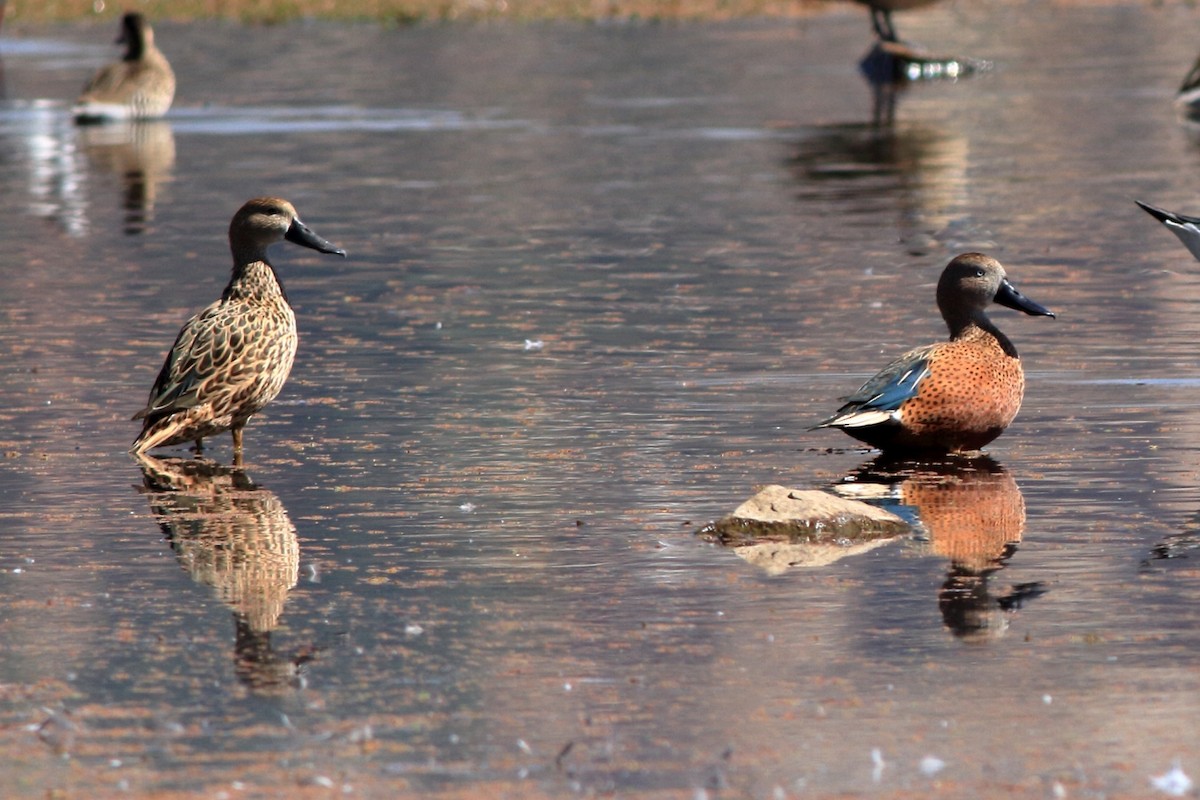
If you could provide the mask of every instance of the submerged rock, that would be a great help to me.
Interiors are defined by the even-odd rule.
[[[729,515],[701,529],[698,535],[728,546],[754,544],[766,541],[800,544],[844,544],[894,537],[908,532],[911,528],[903,519],[887,511],[865,503],[840,497],[823,491],[791,489],[780,485],[772,485],[764,488]]]
[[[899,517],[887,511],[865,503],[840,497],[823,491],[790,489],[779,484],[764,488],[729,515],[701,529],[697,534],[704,538],[733,548],[737,555],[773,574],[795,567],[825,566],[847,556],[868,551],[910,531],[910,526]]]

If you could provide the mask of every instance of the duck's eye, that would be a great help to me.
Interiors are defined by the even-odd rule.
[[[983,269],[977,269],[975,273],[975,276],[980,278],[984,277],[985,273]]]

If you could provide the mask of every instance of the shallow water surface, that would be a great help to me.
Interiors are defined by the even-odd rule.
[[[0,353],[0,636],[0,735],[6,796],[726,797],[1146,797],[1174,766],[1197,778],[1200,707],[1200,403],[1196,399],[1200,265],[1132,199],[1198,214],[1199,139],[1173,112],[1172,94],[1195,55],[1194,8],[955,3],[903,17],[906,37],[994,63],[983,76],[907,87],[889,119],[855,67],[870,39],[865,15],[849,8],[801,22],[380,29],[371,26],[160,24],[157,37],[181,76],[177,104],[167,121],[77,130],[66,107],[85,75],[108,56],[106,27],[6,28],[0,131]],[[212,440],[202,461],[180,448],[140,463],[126,454],[137,411],[181,322],[220,293],[228,274],[227,221],[244,199],[268,192],[290,198],[313,229],[351,252],[346,261],[281,244],[272,254],[300,320],[301,352],[284,394],[246,428],[246,467],[232,470],[228,436]],[[998,256],[1025,294],[1059,313],[1056,320],[993,312],[1024,356],[1029,385],[1022,414],[982,462],[891,472],[838,431],[805,431],[892,355],[943,336],[932,288],[949,257],[976,248]],[[872,497],[918,522],[916,535],[811,564],[708,545],[695,531],[769,483]]]

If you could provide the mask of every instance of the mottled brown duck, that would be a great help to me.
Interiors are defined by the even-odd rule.
[[[122,18],[121,33],[116,43],[125,45],[126,51],[122,59],[100,69],[90,80],[77,100],[72,113],[79,123],[102,122],[108,120],[157,118],[165,115],[173,100],[176,83],[175,76],[166,58],[155,45],[153,31],[140,13],[127,13]]]
[[[231,431],[236,460],[240,460],[243,429],[249,419],[278,395],[290,372],[298,343],[295,317],[278,276],[266,257],[269,246],[283,239],[321,252],[345,256],[345,251],[312,232],[299,218],[294,207],[285,199],[265,197],[248,201],[234,216],[228,233],[234,262],[232,276],[220,299],[189,319],[180,331],[151,390],[146,406],[132,418],[143,420],[143,429],[132,445],[131,452],[138,453],[161,446],[192,442],[200,452],[204,438]]]

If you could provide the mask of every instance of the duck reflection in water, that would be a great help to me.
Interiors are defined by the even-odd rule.
[[[1180,530],[1165,536],[1151,548],[1150,552],[1140,565],[1143,571],[1152,572],[1161,571],[1167,567],[1166,562],[1174,562],[1189,570],[1195,569],[1196,563],[1187,559],[1200,559],[1200,512],[1197,512]]]
[[[833,123],[808,129],[790,148],[785,164],[794,182],[796,199],[806,214],[827,214],[834,209],[876,216],[885,225],[898,227],[898,235],[910,255],[924,256],[942,249],[938,239],[951,230],[956,237],[964,234],[960,220],[949,209],[961,208],[969,186],[967,175],[969,151],[967,139],[947,127],[911,122],[881,125],[878,120],[868,123]]]
[[[989,585],[991,577],[1002,569],[1015,552],[1023,536],[1026,518],[1024,499],[1014,478],[1000,465],[988,456],[964,457],[949,456],[937,461],[903,461],[881,456],[857,469],[834,488],[840,494],[880,505],[909,520],[926,535],[930,552],[950,560],[950,568],[937,598],[944,622],[953,634],[968,641],[982,641],[1002,635],[1008,628],[1010,617],[1027,601],[1045,592],[1041,583],[1016,584],[1002,594],[993,595]]]
[[[139,490],[149,496],[151,510],[183,569],[198,583],[206,585],[233,611],[236,636],[234,654],[236,675],[252,692],[278,695],[303,684],[302,666],[315,655],[308,646],[290,657],[275,653],[271,643],[271,633],[277,626],[289,593],[298,580],[299,546],[296,531],[283,504],[274,493],[255,484],[242,469],[226,467],[205,459],[162,459],[138,455],[144,483]]]
[[[955,124],[926,122],[920,119],[897,120],[897,103],[914,81],[896,74],[890,66],[869,63],[882,57],[876,47],[861,64],[872,95],[871,118],[800,126],[784,163],[798,187],[797,200],[815,205],[814,213],[826,213],[838,200],[853,204],[853,211],[899,217],[903,240],[913,255],[924,255],[937,249],[934,239],[958,223],[948,210],[962,207],[970,182],[967,178],[969,158],[968,141]],[[956,229],[952,235],[961,240],[965,232]]]
[[[86,126],[79,128],[77,133],[81,147],[92,170],[119,178],[122,184],[125,219],[124,233],[137,236],[145,231],[147,223],[152,221],[160,184],[169,180],[175,161],[175,142],[170,124],[161,120],[146,121],[125,121],[103,126]]]

